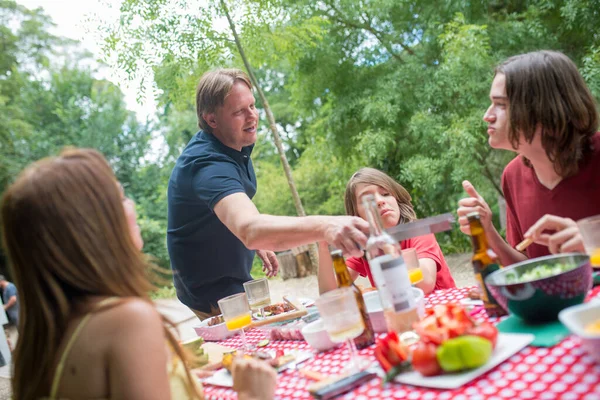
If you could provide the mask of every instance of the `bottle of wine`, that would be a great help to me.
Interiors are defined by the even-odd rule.
[[[362,334],[353,340],[358,350],[374,344],[375,340],[375,335],[372,326],[362,294],[351,278],[350,274],[345,263],[341,250],[334,250],[329,254],[331,254],[335,276],[339,287],[350,287],[355,295],[358,307],[361,314],[364,325],[364,330]]]
[[[474,254],[472,258],[472,263],[474,271],[486,312],[491,317],[499,317],[507,314],[505,310],[500,306],[486,287],[484,282],[487,275],[501,268],[498,261],[497,256],[493,250],[489,247],[486,235],[480,220],[480,216],[478,212],[474,212],[467,215],[471,233]]]
[[[402,332],[412,329],[412,323],[418,320],[418,315],[416,309],[416,302],[413,296],[410,280],[399,243],[392,238],[385,230],[381,221],[381,216],[373,195],[365,195],[362,199],[370,227],[370,234],[367,244],[367,257],[373,278],[378,289],[385,316],[388,331]]]

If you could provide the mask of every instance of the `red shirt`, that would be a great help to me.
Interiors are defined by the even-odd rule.
[[[415,248],[417,254],[417,258],[429,258],[435,261],[437,270],[436,279],[434,290],[442,289],[455,288],[456,286],[444,257],[435,237],[432,233],[431,234],[413,238],[406,240],[400,242],[401,249]],[[365,257],[358,258],[354,257],[348,257],[346,261],[347,266],[357,272],[363,277],[367,276],[370,281],[372,286],[376,286],[373,279],[368,263]]]
[[[556,187],[551,190],[545,187],[540,183],[534,170],[524,164],[520,156],[513,159],[504,170],[502,178],[502,189],[506,200],[507,220],[506,238],[509,244],[513,247],[522,241],[524,233],[540,218],[546,214],[551,214],[572,219],[576,221],[583,218],[600,214],[600,131],[592,137],[593,153],[582,166],[577,175],[562,180]],[[540,257],[550,254],[547,247],[534,243],[526,249],[528,258]]]

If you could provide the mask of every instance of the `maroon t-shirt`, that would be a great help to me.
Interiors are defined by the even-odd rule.
[[[521,157],[517,157],[508,164],[503,173],[502,180],[502,189],[506,200],[507,220],[506,238],[509,244],[513,247],[522,241],[524,233],[540,218],[546,214],[550,214],[570,218],[576,221],[583,218],[600,214],[600,131],[594,135],[592,140],[593,154],[585,161],[577,175],[562,180],[556,187],[551,190],[545,187],[540,183],[534,170],[523,163]],[[540,257],[550,254],[548,248],[534,243],[526,249],[528,258]]]
[[[414,248],[417,254],[417,258],[429,258],[435,261],[437,272],[434,290],[442,289],[455,288],[456,286],[438,243],[434,235],[431,234],[400,241],[401,249]],[[376,286],[374,281],[367,261],[365,257],[358,258],[354,257],[350,257],[346,259],[347,266],[357,272],[363,277],[367,276],[374,288]]]

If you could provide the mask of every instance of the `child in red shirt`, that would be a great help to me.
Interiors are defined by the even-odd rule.
[[[401,223],[406,223],[417,219],[412,206],[410,194],[398,183],[384,172],[371,168],[362,168],[353,175],[346,186],[345,199],[346,214],[366,218],[366,214],[360,199],[367,194],[374,195],[380,212],[382,223],[386,229]],[[423,290],[426,295],[434,290],[452,288],[456,286],[440,248],[433,234],[402,240],[400,244],[402,249],[415,248],[424,279],[415,285]],[[331,259],[328,253],[327,243],[319,243],[319,284],[320,294],[337,287],[334,275]],[[352,257],[347,258],[346,262],[353,280],[359,276],[368,277],[373,287],[375,284],[367,261],[364,256],[360,258]]]

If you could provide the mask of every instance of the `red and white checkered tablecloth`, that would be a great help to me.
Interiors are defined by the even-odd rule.
[[[439,390],[392,383],[382,387],[381,378],[375,378],[352,391],[338,398],[342,399],[364,400],[375,399],[452,399],[456,400],[477,399],[575,399],[600,400],[600,367],[581,349],[579,338],[570,336],[552,348],[537,348],[529,346],[524,349],[482,376],[455,390]],[[311,399],[310,395],[306,388],[315,381],[302,377],[297,371],[287,370],[278,375],[276,399]],[[302,368],[320,372],[327,375],[339,373],[347,365],[349,358],[346,347],[342,346],[328,352],[316,354],[314,358],[302,364]],[[434,292],[427,297],[427,308],[434,305],[456,302],[465,297],[471,288],[461,288]],[[232,389],[204,385],[206,399],[236,399],[236,394]],[[283,349],[312,350],[304,341],[271,341],[266,349]],[[266,337],[262,331],[254,329],[247,332],[247,339],[252,342],[257,342]],[[220,343],[230,347],[241,347],[240,337],[238,335]],[[359,351],[360,355],[374,358],[372,347]],[[474,314],[474,318],[481,320],[488,317],[482,309]],[[600,295],[600,287],[591,292],[590,297]]]

